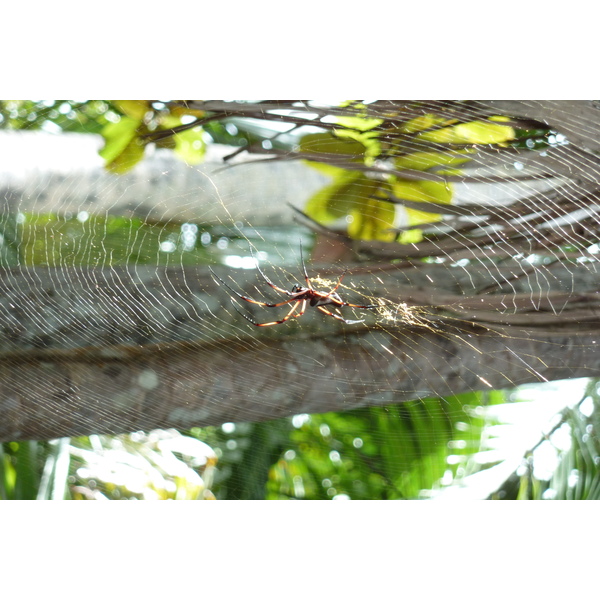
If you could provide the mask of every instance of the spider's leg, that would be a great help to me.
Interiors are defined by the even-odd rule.
[[[277,291],[283,293],[287,295],[291,295],[291,292],[283,289],[274,284],[264,273],[261,269],[259,265],[259,260],[255,257],[251,245],[250,250],[251,255],[255,262],[258,271],[268,285]]]
[[[277,307],[294,302],[294,298],[278,303],[267,303],[255,300],[247,296],[243,295],[239,293],[230,286],[223,280],[209,267],[209,270],[212,276],[222,284],[234,294],[241,299],[245,301],[265,307]]]
[[[341,281],[341,277],[340,280],[336,286],[328,293],[322,296],[326,298],[330,301],[328,303],[334,304],[338,307],[342,307],[346,306],[354,308],[365,309],[379,308],[379,305],[372,305],[374,304],[366,305],[361,305],[349,303],[336,298],[332,296]],[[342,275],[342,278],[345,273],[345,271]]]
[[[347,324],[353,324],[360,323],[364,322],[364,318],[363,320],[348,320],[331,312],[327,310],[321,306],[317,306],[317,309],[325,314],[343,322]]]
[[[370,309],[377,308],[380,306],[378,305],[372,305],[374,304],[368,305],[360,305],[344,302],[339,306],[345,306],[362,309]]]
[[[344,277],[348,271],[348,269],[345,269],[341,275],[337,283],[333,289],[329,292],[329,296],[330,295],[336,291],[339,287]]]
[[[377,308],[380,306],[372,304],[368,305],[360,305],[349,303],[342,301],[341,303],[334,298],[331,298],[331,294],[333,294],[339,287],[344,277],[347,274],[348,270],[347,268],[342,274],[339,279],[336,285],[328,294],[330,300],[334,303],[340,306],[345,306],[362,309],[368,309]]]
[[[303,301],[297,300],[291,310],[289,311],[283,319],[277,321],[262,323],[258,323],[240,311],[234,304],[234,308],[246,319],[255,326],[262,327],[276,325],[283,323],[292,318],[297,318],[303,315],[306,309],[307,300],[301,300]],[[294,314],[300,304],[302,304],[300,312],[296,314]]]
[[[303,257],[302,245],[302,241],[300,238],[300,255],[303,272],[304,276],[308,289],[313,290],[310,280],[308,276],[306,268]]]

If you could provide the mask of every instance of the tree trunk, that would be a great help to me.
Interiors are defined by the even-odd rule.
[[[231,308],[230,292],[212,281],[205,268],[37,269],[4,272],[0,286],[2,340],[0,344],[0,440],[35,439],[169,427],[186,428],[235,421],[260,421],[296,414],[356,408],[481,389],[511,387],[523,383],[600,374],[600,354],[597,350],[598,316],[590,318],[582,332],[555,309],[564,299],[561,271],[549,272],[556,288],[512,294],[513,310],[498,320],[498,306],[508,301],[505,292],[488,296],[485,307],[465,294],[493,279],[487,268],[459,274],[453,269],[433,264],[423,270],[357,270],[347,278],[366,295],[348,300],[384,299],[387,305],[369,315],[365,324],[345,325],[310,308],[300,320],[269,328],[255,328]],[[247,291],[257,283],[255,274],[237,271],[236,284]],[[584,289],[595,285],[584,277],[576,283],[583,290],[577,298],[570,294],[570,302],[590,303]],[[255,318],[271,318],[277,309],[255,308]],[[320,270],[320,275],[335,279],[334,273]]]

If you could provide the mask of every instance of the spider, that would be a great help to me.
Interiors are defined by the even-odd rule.
[[[267,308],[279,307],[292,303],[291,309],[282,319],[263,323],[258,323],[240,311],[234,304],[234,308],[249,322],[258,327],[263,327],[281,324],[293,318],[300,318],[305,312],[307,304],[325,314],[347,324],[361,323],[365,320],[347,320],[323,307],[331,305],[337,309],[341,307],[349,307],[361,309],[374,309],[378,305],[361,305],[348,303],[342,300],[337,291],[347,271],[346,269],[339,278],[336,284],[329,292],[319,291],[314,289],[308,276],[302,254],[302,246],[300,243],[300,254],[306,287],[299,284],[294,284],[290,292],[272,283],[259,267],[256,259],[257,270],[268,285],[276,291],[289,297],[288,299],[278,303],[269,303],[258,301],[237,292],[224,281],[209,267],[212,276],[242,300]]]

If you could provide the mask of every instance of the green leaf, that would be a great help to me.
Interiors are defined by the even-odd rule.
[[[403,133],[411,134],[446,123],[450,123],[447,119],[430,114],[426,114],[410,120],[404,124],[400,129]]]
[[[323,223],[329,223],[350,214],[349,213],[356,204],[361,202],[361,193],[360,184],[367,178],[358,171],[347,171],[343,169],[336,168],[338,175],[337,179],[332,183],[317,191],[309,200],[306,206],[305,211],[307,215],[316,220]]]
[[[345,117],[343,116],[338,116],[335,121],[344,127],[364,132],[368,131],[380,125],[384,122],[383,119],[366,117],[352,116]]]
[[[401,169],[409,169],[425,171],[433,167],[438,167],[443,165],[456,166],[469,161],[470,157],[464,155],[474,152],[471,150],[466,150],[459,153],[444,152],[446,153],[432,152],[418,152],[396,158],[395,161],[396,168]]]
[[[453,193],[452,185],[444,182],[426,181],[416,181],[397,179],[391,185],[394,195],[399,198],[413,201],[432,202],[440,204],[451,204]]]
[[[441,204],[451,204],[453,193],[453,189],[451,185],[443,182],[423,181],[411,181],[398,179],[391,184],[392,189],[394,194],[397,198],[419,202],[429,202]],[[409,225],[416,225],[422,223],[429,223],[441,220],[442,216],[438,214],[431,213],[426,211],[421,211],[411,208],[406,208],[409,219]]]
[[[483,144],[493,144],[505,142],[514,139],[515,135],[515,131],[512,127],[488,122],[482,122],[476,121],[471,123],[461,124],[454,127],[457,136],[463,139],[464,143]]]
[[[308,201],[305,211],[308,216],[322,223],[329,223],[345,217],[349,217],[348,235],[358,239],[375,239],[393,241],[396,235],[388,230],[394,225],[395,217],[395,205],[376,199],[377,195],[389,187],[388,183],[370,179],[360,172],[340,170],[340,175],[333,183],[320,190]]]
[[[372,159],[380,155],[381,153],[381,145],[378,132],[360,132],[348,129],[335,129],[335,135],[342,139],[353,140],[361,144],[364,148],[364,159],[367,164],[372,163]]]
[[[342,139],[327,132],[328,133],[318,133],[305,135],[300,142],[300,151],[308,153],[329,155],[331,154],[342,155],[346,155],[352,160],[362,160],[365,152],[365,146],[359,141],[351,139]]]
[[[0,499],[4,500],[15,499],[15,485],[17,477],[16,470],[11,460],[11,456],[4,449],[4,444],[0,444]]]
[[[392,242],[396,237],[396,233],[390,230],[394,227],[395,217],[396,216],[395,207],[392,203],[381,201],[371,197],[366,197],[361,200],[360,204],[350,211],[351,220],[348,226],[348,235],[353,238],[367,240],[378,240]]]
[[[140,122],[151,109],[148,101],[136,100],[114,100],[110,102],[121,112],[128,117],[132,118]]]
[[[108,170],[116,174],[122,174],[127,172],[133,168],[143,157],[145,148],[145,144],[141,140],[136,137],[130,141],[121,153],[112,161],[106,165]]]
[[[453,189],[451,185],[443,182],[421,181],[413,181],[397,179],[391,185],[394,194],[397,198],[419,202],[431,202],[441,204],[451,204],[453,193]],[[412,227],[441,221],[443,217],[439,214],[429,212],[425,210],[421,211],[417,209],[405,207],[408,220],[408,225]],[[422,230],[416,228],[405,231],[398,237],[397,242],[405,244],[413,244],[418,243],[423,240]]]
[[[402,244],[417,244],[421,242],[424,238],[422,229],[411,229],[401,232],[397,239],[398,242]]]
[[[515,138],[515,130],[511,127],[490,122],[475,121],[468,123],[463,123],[433,131],[428,131],[417,135],[418,139],[437,143],[456,144],[493,144],[506,142]]]
[[[302,161],[303,162],[321,173],[334,179],[341,177],[343,173],[348,171],[342,167],[338,167],[324,162],[320,162],[309,160]]]
[[[204,133],[201,128],[193,128],[174,135],[175,147],[175,151],[179,157],[189,164],[197,164],[203,161],[206,148],[206,144],[203,138]]]
[[[117,123],[110,123],[105,126],[102,131],[102,136],[105,140],[105,146],[99,152],[100,156],[108,163],[112,162],[125,148],[136,135],[137,130],[141,123],[141,120],[135,119],[128,117],[122,117]]]
[[[102,131],[102,135],[105,140],[105,145],[99,152],[100,156],[106,161],[106,168],[112,172],[120,174],[127,172],[141,160],[144,154],[145,144],[139,137],[142,124],[140,120],[129,117],[123,117],[116,123],[110,123],[105,126]]]

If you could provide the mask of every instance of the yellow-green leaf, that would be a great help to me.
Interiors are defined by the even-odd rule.
[[[328,163],[323,163],[315,161],[309,161],[307,160],[303,162],[313,168],[327,176],[337,180],[346,170],[343,168],[334,166]]]
[[[396,158],[395,162],[397,169],[411,169],[424,171],[433,167],[444,165],[450,165],[454,166],[469,162],[470,158],[464,155],[471,152],[471,150],[464,150],[459,153],[443,152],[445,153],[435,152],[418,152]]]
[[[161,129],[171,129],[176,127],[182,124],[179,116],[172,114],[161,115],[160,121]]]
[[[423,233],[421,229],[411,229],[402,232],[398,238],[397,241],[402,244],[417,244],[423,240]]]
[[[444,182],[424,181],[412,181],[399,179],[391,183],[393,193],[398,198],[420,202],[432,202],[442,204],[450,204],[453,196],[453,190],[452,185]]]
[[[141,121],[149,110],[152,110],[148,101],[134,100],[113,100],[112,102],[122,113],[128,117]]]
[[[364,197],[362,202],[350,211],[351,222],[348,225],[348,235],[353,238],[367,240],[378,240],[392,242],[396,238],[396,233],[390,230],[394,227],[395,221],[395,208],[393,204],[375,199],[371,197]]]
[[[338,138],[349,140],[354,140],[360,143],[363,147],[363,154],[365,159],[375,158],[381,154],[381,144],[378,132],[360,132],[348,129],[337,129],[333,131]],[[371,163],[373,161],[365,160],[365,163]]]
[[[205,111],[194,109],[189,108],[182,106],[172,105],[169,110],[171,114],[179,118],[185,115],[189,115],[200,118],[206,115]]]
[[[348,155],[355,159],[362,159],[365,151],[365,146],[358,141],[350,139],[342,139],[329,133],[318,133],[306,135],[302,138],[300,145],[300,152],[323,154],[339,154]]]
[[[203,161],[206,148],[205,142],[203,138],[203,131],[199,128],[193,128],[174,135],[175,151],[177,155],[189,164],[197,164]]]
[[[354,116],[341,116],[336,118],[336,122],[344,127],[364,132],[372,129],[382,124],[384,119]]]
[[[154,143],[157,148],[162,148],[172,150],[176,149],[176,142],[172,135],[171,137],[166,137],[154,140]]]
[[[405,133],[414,133],[449,122],[448,120],[431,114],[427,114],[415,118],[408,121],[402,125],[401,130]]]
[[[392,189],[395,196],[400,199],[404,199],[419,202],[431,202],[441,204],[451,204],[453,193],[452,185],[441,182],[398,180],[392,183]],[[408,224],[412,226],[436,222],[442,220],[442,215],[407,207],[405,208],[408,219]],[[402,243],[417,243],[413,240],[423,238],[421,233],[413,233],[421,230],[412,230],[411,235],[402,234],[398,240]]]
[[[489,122],[484,122],[476,121],[474,122],[457,125],[454,128],[457,136],[462,137],[465,143],[484,144],[491,144],[505,142],[514,139],[515,135],[515,131],[512,127]]]
[[[372,239],[393,241],[396,233],[388,231],[394,226],[396,210],[393,204],[379,200],[375,197],[383,192],[390,193],[390,187],[388,183],[367,178],[364,174],[358,172],[341,170],[340,176],[331,184],[315,194],[308,202],[305,211],[310,217],[322,223],[328,223],[346,217],[348,218],[348,234],[352,237],[359,239]]]
[[[135,136],[127,145],[120,154],[113,159],[110,163],[107,163],[106,168],[110,171],[117,174],[122,174],[132,169],[143,157],[145,148],[145,144]]]
[[[436,213],[432,213],[418,210],[410,208],[406,208],[408,219],[408,226],[425,225],[431,223],[438,222],[442,220],[442,215]]]
[[[515,135],[514,129],[511,127],[490,122],[474,121],[469,123],[463,123],[433,131],[429,131],[416,135],[419,139],[436,143],[457,144],[488,144],[501,143],[514,139]]]
[[[347,215],[356,203],[360,202],[362,194],[361,188],[367,178],[361,173],[356,171],[346,171],[342,169],[338,169],[339,175],[332,183],[322,188],[308,200],[305,211],[307,215],[316,220],[323,223],[329,223]]]
[[[103,129],[101,134],[105,141],[105,145],[99,152],[100,156],[108,163],[112,162],[127,146],[137,134],[138,127],[142,124],[140,120],[127,117],[122,117],[117,123],[108,123]]]

